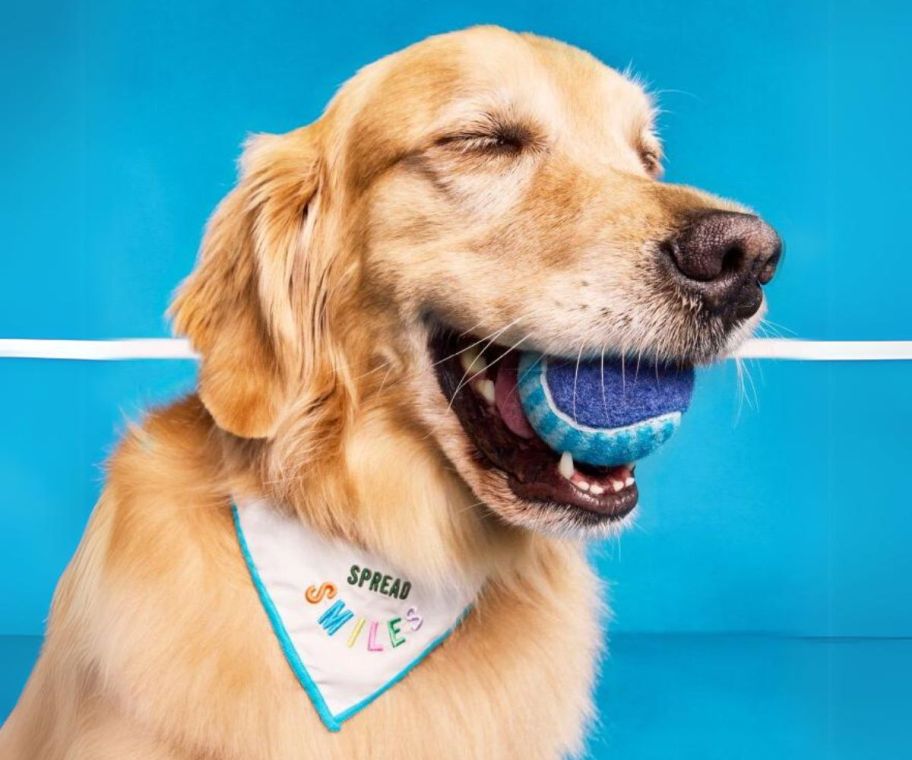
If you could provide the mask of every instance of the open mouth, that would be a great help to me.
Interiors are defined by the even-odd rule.
[[[502,472],[512,492],[519,498],[539,505],[543,508],[574,510],[576,518],[595,523],[621,519],[630,513],[637,504],[638,494],[633,464],[603,467],[574,462],[569,455],[555,452],[532,430],[523,411],[517,386],[519,352],[466,335],[443,331],[431,337],[430,348],[440,387],[475,449],[476,460],[480,466]]]

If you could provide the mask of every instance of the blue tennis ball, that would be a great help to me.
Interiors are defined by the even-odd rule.
[[[519,360],[518,377],[519,394],[525,414],[534,431],[556,452],[570,452],[575,460],[598,466],[617,466],[641,459],[652,452],[668,439],[677,427],[690,402],[694,380],[693,368],[618,358],[580,362],[525,351]]]

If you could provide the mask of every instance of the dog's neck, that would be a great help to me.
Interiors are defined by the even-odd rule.
[[[523,575],[530,563],[539,564],[565,542],[506,524],[479,502],[466,485],[438,456],[430,455],[426,446],[416,445],[414,438],[396,439],[389,428],[369,442],[350,440],[344,461],[286,466],[284,477],[278,479],[266,477],[269,444],[227,439],[225,449],[230,492],[245,499],[266,499],[277,509],[294,514],[309,527],[325,536],[342,539],[384,558],[397,567],[428,584],[449,584],[456,580],[477,588],[490,581],[506,583]]]

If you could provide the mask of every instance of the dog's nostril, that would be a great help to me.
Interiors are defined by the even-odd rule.
[[[724,275],[738,272],[742,267],[745,257],[744,252],[738,243],[729,247],[722,256],[720,274]]]
[[[776,247],[772,254],[768,258],[764,260],[757,274],[758,282],[762,285],[768,284],[774,276],[782,258],[782,246],[780,242]]]

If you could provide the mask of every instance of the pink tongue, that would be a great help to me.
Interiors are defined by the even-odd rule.
[[[506,425],[514,434],[527,439],[533,438],[535,434],[525,416],[521,403],[517,386],[518,356],[516,352],[512,352],[499,363],[495,383],[495,403],[501,417]]]

